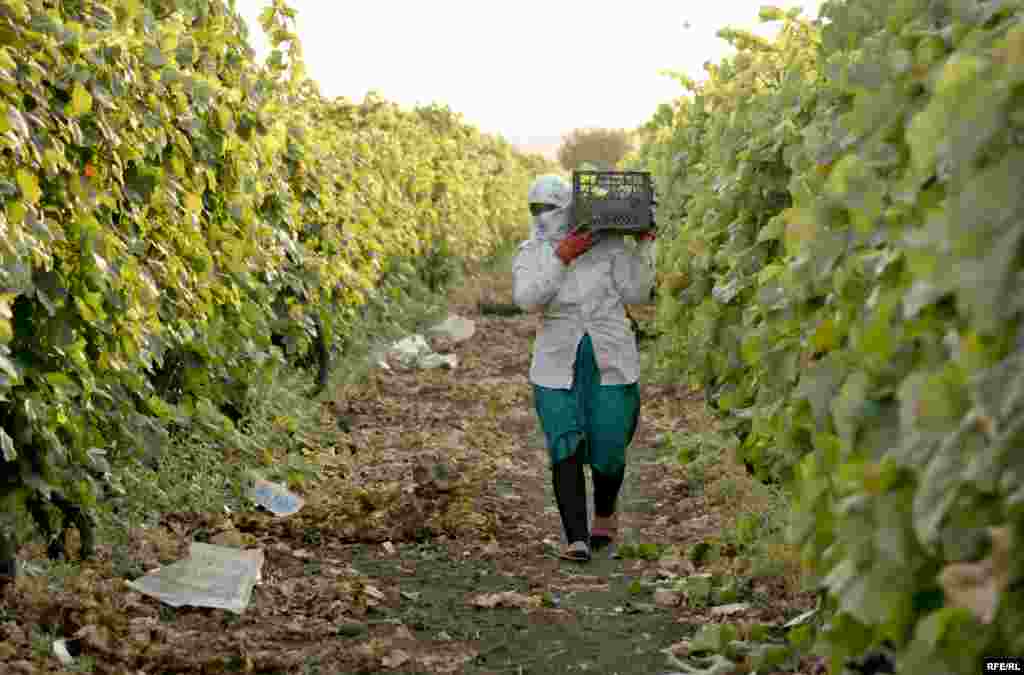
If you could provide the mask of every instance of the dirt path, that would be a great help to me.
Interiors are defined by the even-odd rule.
[[[40,625],[54,635],[80,635],[76,649],[94,661],[94,672],[429,673],[559,673],[656,674],[674,671],[663,650],[692,637],[699,626],[712,622],[775,624],[810,604],[805,596],[778,602],[782,581],[763,580],[739,592],[749,605],[726,618],[707,608],[666,607],[652,595],[656,581],[702,572],[684,555],[651,560],[601,556],[584,566],[555,558],[560,528],[548,477],[547,461],[526,378],[535,319],[470,316],[478,323],[475,337],[456,348],[460,366],[454,371],[377,372],[368,385],[342,390],[324,410],[324,424],[338,428],[336,443],[325,450],[326,476],[309,492],[307,505],[298,515],[279,521],[262,514],[176,514],[165,517],[162,527],[135,534],[135,571],[183,557],[190,540],[211,540],[265,548],[263,577],[246,612],[239,617],[217,610],[165,607],[124,587],[126,573],[106,554],[55,593],[37,578],[23,578],[9,597],[8,620],[0,613],[0,659],[14,663],[12,672],[46,672],[29,666],[57,662],[41,653],[27,627]],[[681,387],[643,384],[644,406],[620,503],[624,540],[654,559],[652,544],[687,549],[719,535],[722,517],[708,496],[692,494],[692,482],[656,445],[663,432],[706,426],[698,399]],[[743,563],[727,557],[715,570],[737,570]]]

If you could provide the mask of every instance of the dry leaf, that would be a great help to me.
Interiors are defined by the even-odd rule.
[[[751,606],[749,603],[734,603],[713,607],[710,613],[714,616],[727,616],[749,610]]]
[[[679,605],[683,596],[680,592],[668,589],[657,589],[654,593],[653,597],[655,604],[664,607],[675,607]]]
[[[1009,527],[998,528],[989,528],[992,544],[990,556],[978,562],[970,563],[958,563],[947,565],[939,576],[939,581],[951,605],[970,609],[984,624],[992,623],[998,606],[999,595],[1007,586],[1009,581],[1011,534]]]
[[[539,596],[525,596],[513,591],[507,591],[498,593],[477,595],[472,601],[472,604],[477,607],[488,608],[494,608],[500,605],[508,607],[517,607],[523,609],[531,607],[539,607],[541,603]]]
[[[388,668],[396,668],[406,663],[410,660],[410,656],[403,650],[395,650],[389,655],[382,658],[382,665]]]
[[[83,643],[94,650],[102,652],[109,652],[111,648],[111,640],[110,631],[105,627],[91,624],[85,626],[77,631],[74,635],[75,638],[82,639]]]

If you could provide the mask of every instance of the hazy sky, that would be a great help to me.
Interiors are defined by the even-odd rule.
[[[714,33],[727,25],[752,29],[765,36],[773,35],[778,24],[758,24],[759,0],[559,0],[430,0],[288,0],[297,13],[297,25],[309,71],[325,95],[361,100],[369,89],[376,89],[386,98],[404,106],[435,101],[446,104],[484,131],[500,133],[513,142],[528,142],[530,137],[558,136],[579,127],[634,127],[646,121],[659,103],[673,99],[682,89],[673,79],[658,74],[661,69],[680,70],[697,79],[704,79],[703,62],[716,61],[733,50]],[[267,43],[255,18],[270,0],[236,0],[238,9],[250,24],[255,49],[261,58],[267,54]],[[810,17],[815,17],[822,0],[799,0],[781,7],[801,6]]]

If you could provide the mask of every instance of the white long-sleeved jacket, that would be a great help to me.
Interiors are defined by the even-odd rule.
[[[607,233],[588,250],[566,267],[554,252],[559,241],[538,236],[536,231],[530,239],[521,244],[513,266],[515,303],[525,311],[543,311],[543,321],[536,338],[530,372],[530,381],[540,386],[564,389],[571,388],[576,350],[585,332],[590,334],[603,385],[630,384],[639,379],[639,356],[634,335],[626,318],[624,304],[649,304],[654,278],[655,242],[648,240],[631,249],[622,235]]]

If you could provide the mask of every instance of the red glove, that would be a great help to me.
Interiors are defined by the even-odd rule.
[[[577,257],[590,249],[593,244],[592,233],[588,232],[570,234],[561,241],[556,249],[556,253],[563,263],[568,265]]]
[[[648,240],[654,240],[656,237],[656,226],[655,222],[656,216],[656,202],[651,204],[650,210],[651,224],[651,229],[645,231],[636,236],[637,242]]]

